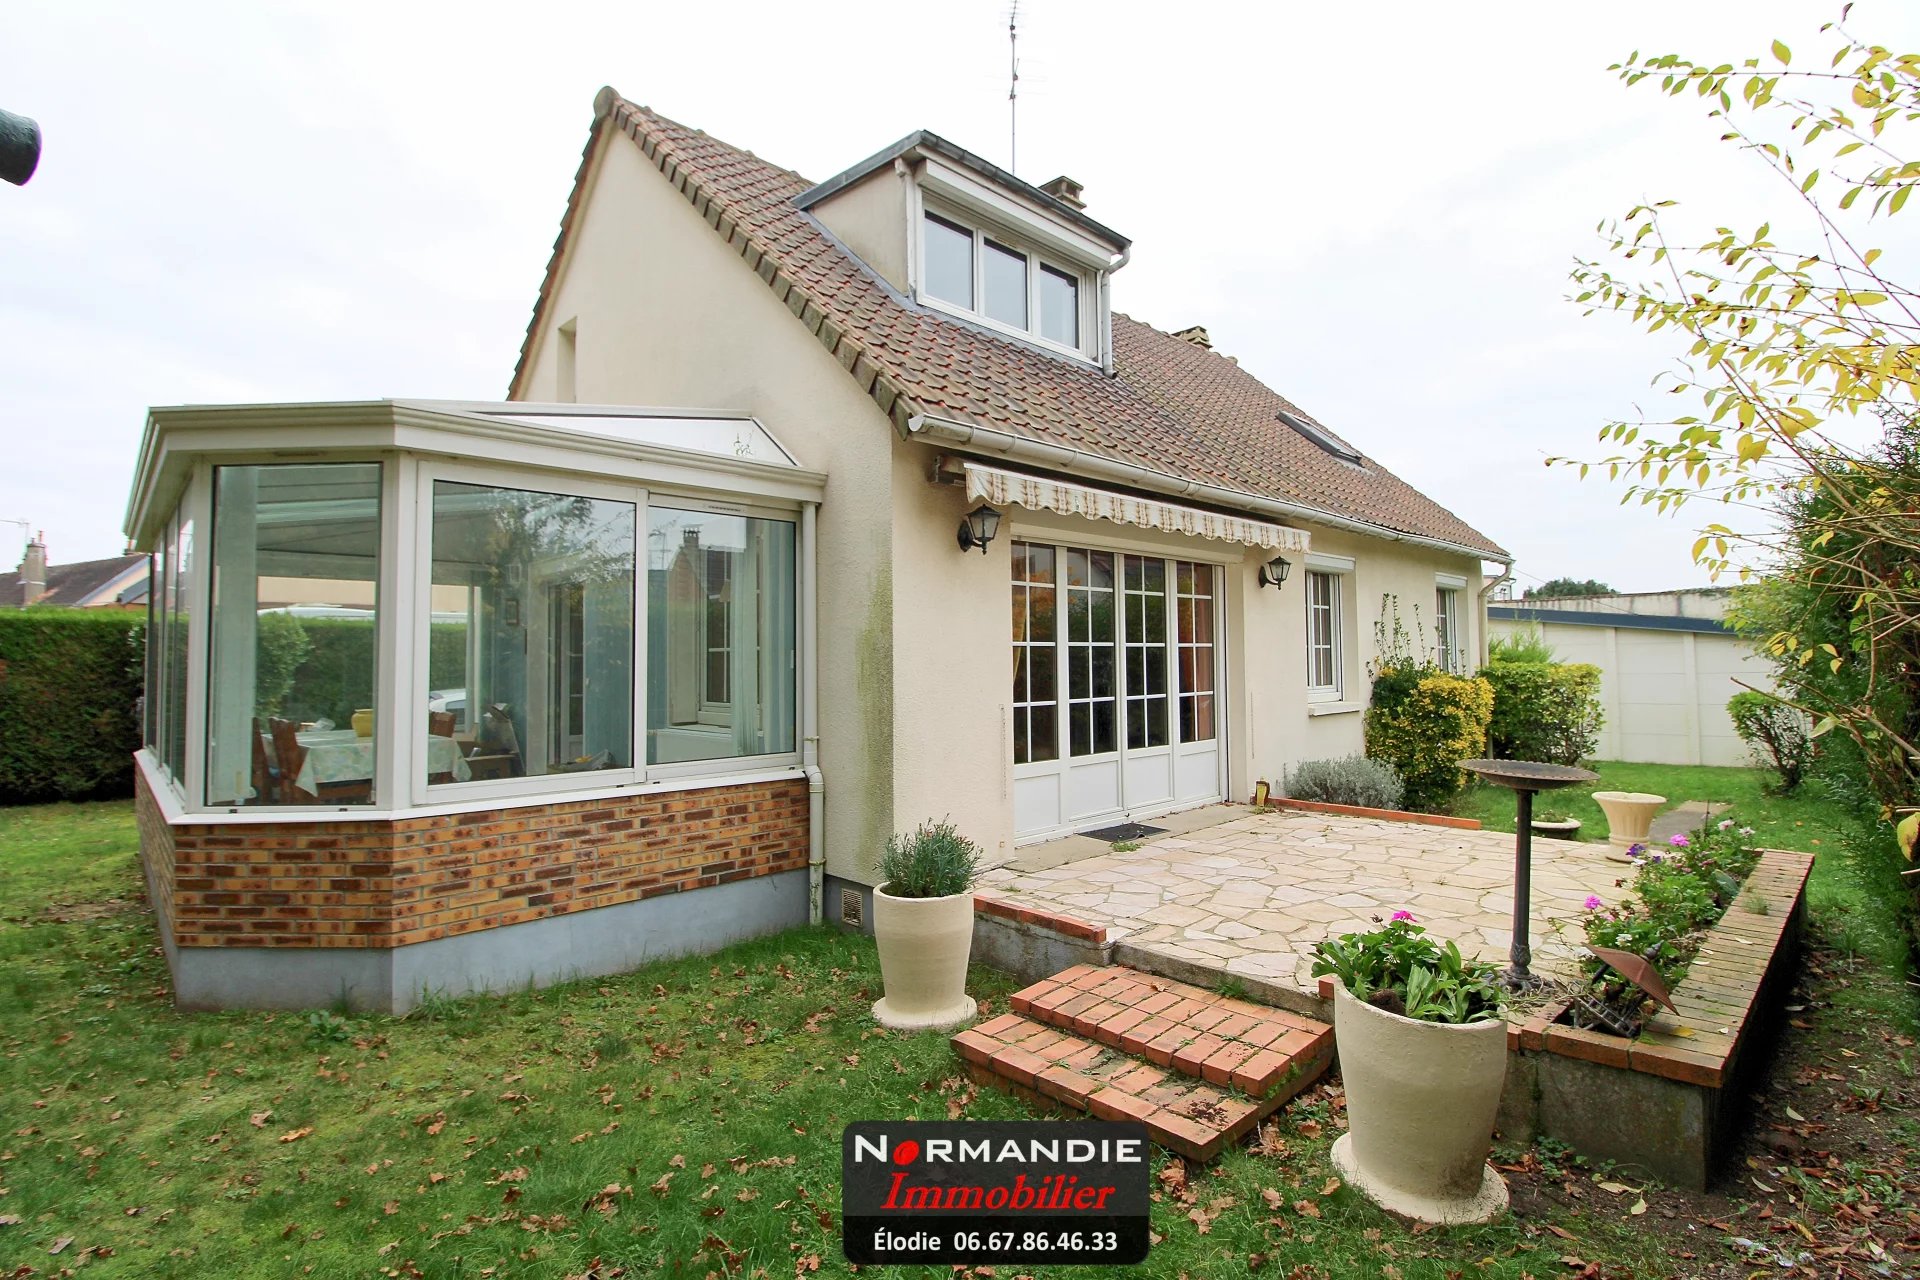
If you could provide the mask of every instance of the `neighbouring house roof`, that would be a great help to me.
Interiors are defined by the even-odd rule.
[[[61,565],[49,565],[46,572],[46,590],[32,603],[44,606],[84,607],[98,603],[117,603],[94,599],[103,589],[115,585],[131,568],[146,566],[146,555],[136,554],[100,560]],[[0,608],[18,608],[23,606],[23,590],[20,573],[16,571],[0,572]]]
[[[1409,536],[1501,560],[1510,558],[1500,546],[1371,459],[1345,462],[1282,419],[1283,412],[1333,434],[1228,358],[1123,315],[1113,314],[1114,373],[1106,374],[913,303],[882,281],[796,203],[815,186],[799,175],[603,90],[596,100],[596,128],[582,161],[515,372],[517,386],[555,287],[602,132],[598,122],[610,118],[842,364],[904,435],[916,416],[953,421],[1150,469],[1167,477],[1290,506],[1391,534]]]

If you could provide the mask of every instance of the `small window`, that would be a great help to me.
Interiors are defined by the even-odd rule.
[[[1015,328],[1024,329],[1028,328],[1028,263],[1025,255],[991,240],[985,240],[983,265],[984,313],[990,318]]]
[[[1439,663],[1443,669],[1456,674],[1464,671],[1466,663],[1462,636],[1460,628],[1459,590],[1440,586],[1436,591],[1435,623]]]
[[[1344,461],[1358,465],[1362,462],[1362,456],[1359,452],[1316,424],[1307,420],[1304,416],[1282,409],[1277,412],[1277,419],[1326,452]]]
[[[1056,268],[1042,264],[1039,275],[1040,315],[1040,335],[1048,340],[1072,347],[1079,346],[1079,283],[1077,278]]]
[[[931,296],[970,309],[974,306],[973,273],[973,232],[929,213],[924,224],[925,290]]]
[[[1311,571],[1307,575],[1306,605],[1307,609],[1306,630],[1307,644],[1308,694],[1311,701],[1339,701],[1342,691],[1340,620],[1340,578],[1336,573]]]

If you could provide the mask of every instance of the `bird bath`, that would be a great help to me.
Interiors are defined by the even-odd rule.
[[[1504,976],[1509,988],[1518,991],[1538,986],[1541,981],[1530,973],[1531,950],[1529,936],[1532,835],[1532,799],[1536,792],[1597,780],[1598,775],[1586,769],[1533,761],[1477,759],[1461,761],[1461,766],[1492,783],[1510,788],[1518,794],[1515,848],[1515,885],[1509,967]]]

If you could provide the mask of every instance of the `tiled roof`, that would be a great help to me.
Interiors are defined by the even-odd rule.
[[[112,583],[134,565],[145,565],[146,555],[137,554],[87,562],[48,566],[46,573],[46,591],[34,603],[43,606],[82,606],[88,604],[96,593]],[[22,606],[23,592],[20,574],[16,571],[0,573],[0,608],[18,608]]]
[[[1116,313],[1114,317],[1114,374],[1110,376],[915,304],[894,292],[793,202],[813,185],[798,175],[603,90],[596,102],[597,118],[609,116],[841,362],[903,433],[912,416],[925,414],[1070,448],[1258,499],[1276,500],[1347,521],[1444,543],[1500,559],[1508,556],[1497,544],[1371,460],[1343,463],[1279,419],[1281,409],[1320,424],[1224,356]],[[589,142],[515,375],[517,385],[557,275],[596,144]]]

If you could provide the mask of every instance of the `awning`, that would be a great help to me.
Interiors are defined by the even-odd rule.
[[[1246,544],[1278,551],[1306,552],[1310,536],[1303,530],[1004,470],[968,461],[963,464],[968,501],[985,501],[996,506],[1017,505],[1029,509],[1110,521],[1169,532]]]

